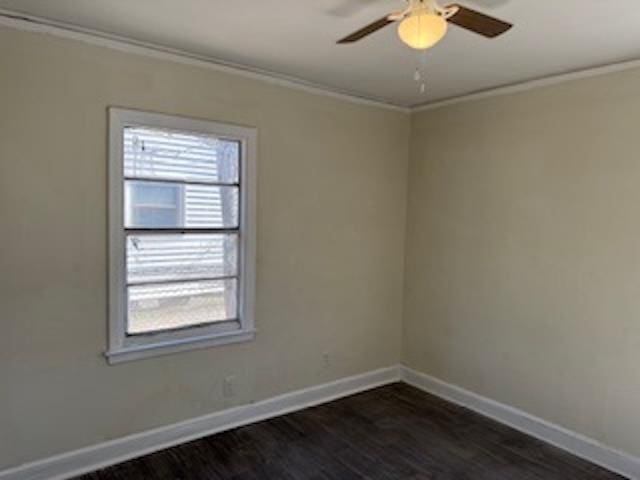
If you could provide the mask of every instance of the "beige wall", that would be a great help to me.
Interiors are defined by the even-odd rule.
[[[409,116],[377,108],[358,105],[201,68],[147,58],[52,37],[0,28],[0,343],[0,469],[318,383],[397,363],[402,359],[409,366],[555,422],[640,456],[640,197],[640,72],[634,71],[562,84],[544,89],[452,106]],[[108,366],[101,354],[106,345],[106,107],[115,105],[256,126],[259,130],[257,338],[254,342]],[[237,396],[231,400],[222,399],[221,379],[232,373],[237,376]],[[322,352],[331,354],[331,367],[323,367]],[[404,351],[402,343],[403,277],[404,281]],[[408,192],[405,257],[405,212]]]
[[[640,71],[631,71],[423,112],[413,117],[407,224],[404,361],[411,367],[552,421],[638,456],[640,448]]]
[[[399,363],[401,343],[401,311],[409,118],[406,114],[350,103],[209,70],[127,54],[54,37],[0,28],[0,306],[0,469],[110,439],[326,381]],[[106,169],[106,110],[109,104],[255,126],[259,129],[257,339],[250,343],[195,351],[108,367],[101,353],[106,346]],[[229,373],[237,375],[237,394],[232,402],[222,400],[221,381]],[[331,354],[331,367],[323,368],[323,351]]]

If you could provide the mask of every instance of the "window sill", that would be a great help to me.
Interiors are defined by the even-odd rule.
[[[163,355],[210,347],[250,341],[255,338],[256,330],[244,330],[210,335],[179,340],[172,340],[154,344],[130,346],[110,350],[105,353],[108,363],[112,365],[132,361]]]

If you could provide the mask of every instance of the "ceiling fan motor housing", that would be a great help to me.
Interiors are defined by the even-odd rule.
[[[445,7],[441,7],[436,0],[407,0],[408,6],[406,10],[402,12],[401,18],[394,18],[394,20],[399,20],[409,15],[420,14],[430,14],[442,16],[446,20],[454,15],[459,11],[459,7],[456,5],[452,5]]]

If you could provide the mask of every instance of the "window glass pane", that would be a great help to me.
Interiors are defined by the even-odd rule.
[[[240,142],[225,140],[203,134],[195,134],[140,127],[127,127],[124,131],[124,171],[126,177],[136,177],[237,184],[239,176]]]
[[[177,283],[157,285],[148,285],[132,286],[128,288],[128,317],[127,334],[136,334],[187,327],[237,318],[237,279],[220,280]]]
[[[128,235],[127,240],[127,269],[128,283],[175,281],[237,275],[238,247],[238,236],[234,234],[169,234],[163,235]]]
[[[128,180],[126,184],[125,193],[125,227],[130,228],[237,228],[239,224],[239,196],[238,187],[232,186],[216,186],[166,183]]]
[[[131,223],[137,225],[157,226],[172,225],[177,225],[180,221],[181,207],[181,198],[182,194],[180,186],[171,184],[137,183],[126,188],[129,196],[127,203],[130,207],[130,211]]]

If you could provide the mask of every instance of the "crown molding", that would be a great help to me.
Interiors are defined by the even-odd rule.
[[[539,78],[474,92],[467,94],[429,102],[411,107],[411,113],[416,113],[436,109],[447,106],[483,99],[528,91],[567,82],[595,77],[635,69],[640,69],[640,59],[633,60],[582,69],[560,74],[557,74]]]
[[[378,98],[368,97],[351,92],[318,84],[299,78],[232,62],[209,56],[194,53],[157,44],[145,42],[68,23],[48,19],[10,10],[0,8],[0,26],[12,28],[23,31],[42,33],[130,53],[204,68],[220,72],[237,75],[256,80],[321,96],[325,96],[348,102],[409,114],[411,109],[407,107],[394,104]]]
[[[42,33],[135,54],[204,68],[224,73],[233,74],[276,85],[317,95],[325,96],[348,102],[409,114],[432,110],[452,105],[499,96],[523,92],[566,82],[600,76],[628,70],[640,69],[640,59],[614,63],[547,76],[427,102],[409,107],[392,103],[388,101],[314,83],[303,79],[207,56],[165,46],[141,41],[72,24],[43,18],[15,11],[0,8],[0,26],[31,32]]]

